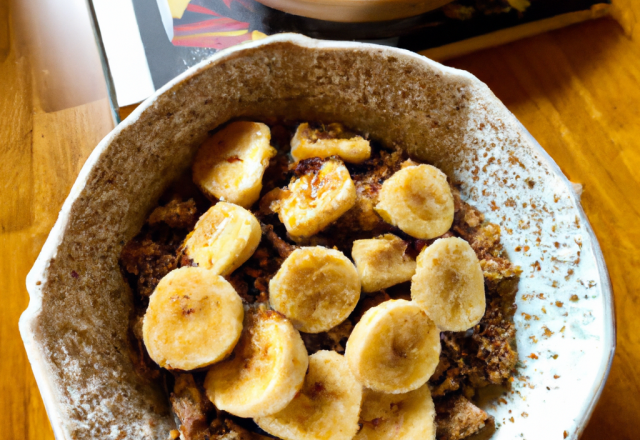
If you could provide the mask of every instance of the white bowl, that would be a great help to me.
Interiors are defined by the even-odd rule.
[[[319,41],[287,33],[222,51],[178,77],[146,101],[98,145],[85,164],[26,282],[32,300],[20,321],[21,334],[57,439],[107,438],[165,439],[175,423],[160,389],[136,375],[130,361],[127,335],[132,296],[117,266],[121,247],[139,230],[150,209],[169,182],[188,166],[196,149],[208,131],[234,117],[287,117],[305,120],[341,121],[387,143],[400,142],[411,154],[443,169],[453,180],[461,182],[463,197],[486,214],[487,219],[502,226],[504,246],[513,262],[523,268],[515,318],[520,362],[519,377],[501,400],[489,399],[482,405],[500,424],[494,440],[528,439],[577,438],[587,422],[605,382],[615,347],[615,329],[611,288],[605,264],[596,239],[569,181],[535,140],[484,84],[468,73],[443,66],[418,55],[398,49],[356,43]]]

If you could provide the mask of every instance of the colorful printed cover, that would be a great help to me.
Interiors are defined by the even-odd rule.
[[[173,35],[169,34],[172,43],[177,46],[202,47],[218,49],[223,49],[242,42],[262,38],[266,35],[258,30],[251,22],[254,21],[257,4],[251,0],[193,0],[189,1],[183,0],[158,0],[158,2],[168,1],[173,21]]]

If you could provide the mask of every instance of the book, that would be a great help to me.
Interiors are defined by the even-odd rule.
[[[255,0],[89,0],[92,18],[104,65],[112,104],[119,118],[126,116],[135,106],[180,73],[221,49],[281,32],[295,32],[319,39],[363,41],[395,46],[418,52],[439,61],[579,22],[604,16],[610,12],[610,0],[455,0],[440,8],[417,16],[388,21],[365,23],[346,23],[327,21],[293,15],[267,7]]]

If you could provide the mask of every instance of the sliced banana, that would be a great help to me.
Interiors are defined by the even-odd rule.
[[[361,430],[355,435],[354,440],[434,440],[436,432],[435,419],[435,410],[428,384],[424,385],[416,390],[402,394],[386,394],[367,389],[363,393],[363,399],[360,417]]]
[[[309,237],[319,232],[337,219],[355,204],[356,196],[355,186],[346,167],[339,159],[329,159],[323,163],[319,171],[311,171],[299,177],[296,181],[289,185],[289,191],[284,191],[278,203],[272,205],[278,213],[280,219],[292,237]]]
[[[358,429],[358,418],[362,397],[362,388],[350,372],[344,357],[333,351],[320,351],[309,357],[309,369],[301,391],[286,408],[274,415],[256,418],[256,423],[268,433],[284,440],[352,440]]]
[[[211,271],[196,267],[183,267],[169,273],[162,279],[149,299],[149,305],[143,320],[143,340],[150,356],[159,366],[169,369],[191,370],[207,366],[221,360],[231,352],[239,338],[242,330],[244,313],[241,299],[233,288],[225,279]]]
[[[413,300],[422,307],[441,330],[446,331],[464,331],[476,325],[484,316],[486,304],[483,273],[477,257],[470,245],[465,240],[455,237],[436,240],[432,245],[423,249],[417,259],[417,265],[416,274],[412,277],[411,295]]]
[[[192,233],[187,236],[184,245],[186,255],[201,267],[211,270],[216,274],[225,275],[229,274],[249,259],[259,244],[261,237],[261,231],[260,224],[252,213],[241,207],[230,203],[219,202],[200,217]]]
[[[448,231],[453,223],[454,211],[453,197],[445,174],[433,166],[423,164],[407,166],[401,169],[383,183],[379,196],[379,201],[375,208],[384,221],[397,227],[407,234],[420,239],[429,239],[437,237]]]
[[[243,334],[230,359],[214,365],[206,375],[205,386],[207,395],[217,408],[240,417],[257,417],[277,413],[288,405],[302,386],[308,366],[308,355],[300,335],[286,318],[274,311],[258,310],[248,316]]]
[[[414,390],[422,386],[434,372],[438,363],[441,348],[439,332],[436,326],[421,308],[412,302],[404,300],[390,300],[368,310],[355,327],[348,340],[345,354],[351,370],[358,381],[368,388],[378,391],[396,394]]]
[[[273,308],[291,319],[295,326],[305,333],[316,333],[326,331],[343,322],[354,309],[359,299],[361,286],[357,271],[352,262],[339,251],[318,246],[300,248],[293,251],[282,264],[279,270],[269,283],[270,301]]]
[[[352,249],[352,256],[359,274],[364,292],[374,292],[410,280],[415,273],[416,263],[415,259],[406,254],[408,243],[393,234],[386,234],[379,238],[359,240],[354,241]]]
[[[295,161],[316,157],[324,158],[335,155],[341,157],[345,162],[354,163],[360,163],[368,159],[371,154],[371,148],[368,140],[366,140],[359,136],[349,133],[342,124],[336,123],[330,124],[322,130],[311,128],[308,123],[303,123],[299,125],[297,130],[291,141],[291,154]]]
[[[270,146],[271,133],[269,127],[262,123],[239,121],[230,124],[210,138],[200,147],[193,163],[193,180],[209,198],[227,201],[247,208],[257,201],[262,187],[262,180],[264,172],[269,163],[269,159],[277,154],[276,150]]]

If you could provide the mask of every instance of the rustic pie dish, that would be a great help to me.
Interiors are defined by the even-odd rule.
[[[319,41],[297,35],[283,34],[222,51],[181,75],[146,101],[98,145],[84,166],[26,282],[32,300],[19,322],[23,340],[57,439],[113,438],[166,439],[177,426],[163,390],[137,374],[133,364],[128,323],[134,308],[132,292],[117,263],[124,245],[138,232],[165,189],[190,166],[198,148],[215,128],[233,119],[264,120],[268,118],[307,121],[339,121],[388,147],[401,146],[411,158],[439,167],[459,188],[463,200],[476,207],[491,222],[500,226],[502,244],[512,263],[522,268],[514,318],[519,363],[509,389],[488,390],[475,397],[475,402],[496,419],[495,439],[577,438],[586,424],[606,380],[615,346],[615,325],[610,282],[600,248],[571,185],[554,162],[486,86],[467,72],[451,69],[407,51],[357,43]]]

